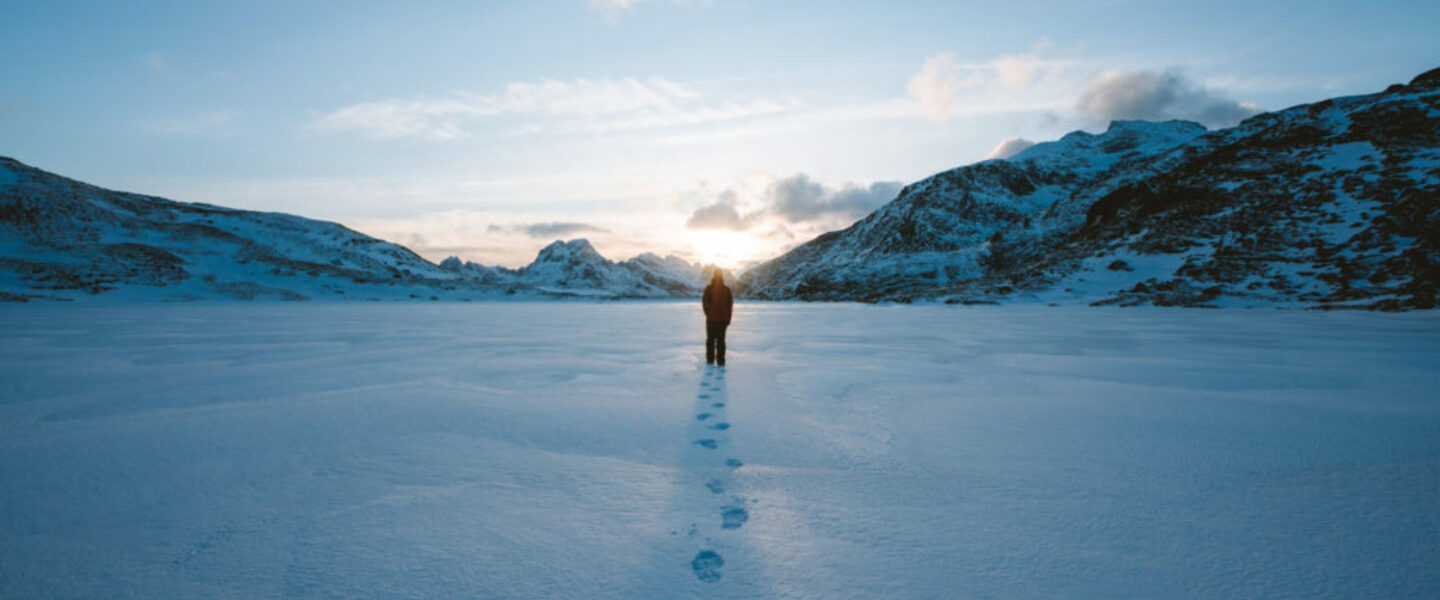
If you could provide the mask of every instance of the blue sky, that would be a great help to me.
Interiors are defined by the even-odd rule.
[[[410,246],[435,261],[452,254],[488,264],[522,265],[554,238],[585,237],[616,260],[647,251],[736,265],[767,257],[828,229],[842,227],[892,197],[899,184],[987,157],[1005,140],[1046,141],[1075,129],[1102,130],[1110,118],[1192,118],[1220,127],[1253,112],[1379,89],[1440,65],[1440,2],[1188,2],[1184,1],[828,2],[657,0],[568,0],[521,2],[11,2],[0,13],[0,155],[99,185],[161,196],[327,219]]]

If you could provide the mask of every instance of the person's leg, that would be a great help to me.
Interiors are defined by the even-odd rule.
[[[716,364],[720,366],[725,366],[725,351],[726,347],[725,336],[729,323],[717,323],[718,326],[715,338],[715,348]]]
[[[707,364],[714,364],[716,357],[716,342],[717,338],[716,333],[717,322],[706,320],[706,360]]]

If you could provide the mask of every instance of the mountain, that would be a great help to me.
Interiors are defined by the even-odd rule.
[[[1206,132],[1199,124],[1174,121],[1157,124],[1128,121],[1115,123],[1101,136],[1076,131],[1055,142],[1037,144],[1011,159],[988,161],[943,172],[903,188],[897,198],[844,231],[827,233],[774,260],[751,269],[742,278],[755,296],[773,298],[869,300],[982,276],[987,241],[1000,231],[1026,223],[1116,164],[1161,152]]]
[[[566,242],[557,241],[542,249],[531,264],[513,272],[518,282],[554,295],[651,297],[678,296],[692,297],[699,294],[703,283],[701,267],[674,256],[663,258],[649,253],[618,263],[610,261],[599,254],[586,239],[577,239]]]
[[[982,302],[1022,300],[1056,303],[1274,306],[1392,309],[1435,308],[1440,272],[1440,68],[1379,93],[1333,99],[1256,116],[1230,129],[1208,131],[1196,123],[1119,121],[1098,136],[1078,131],[1012,156],[948,170],[904,188],[895,200],[845,230],[825,234],[741,275],[750,296],[769,299]]]
[[[515,270],[465,263],[453,257],[437,265],[396,244],[373,238],[336,224],[286,214],[254,212],[108,190],[55,175],[0,156],[0,300],[70,300],[94,297],[128,300],[188,300],[212,298],[301,300],[313,298],[356,299],[476,299],[506,297],[658,297],[698,295],[703,283],[701,268],[678,258],[645,255],[616,264],[600,256],[586,240],[558,242],[541,251],[534,264]]]

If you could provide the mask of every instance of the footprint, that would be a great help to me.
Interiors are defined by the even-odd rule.
[[[743,465],[742,461],[734,458],[730,458],[725,461],[725,465],[733,468],[737,468]]]
[[[709,426],[709,429],[716,430],[725,430],[729,428],[730,424],[726,422],[720,422],[722,423],[717,423],[713,425]]]
[[[712,416],[711,413],[700,413],[700,414],[696,416],[697,420],[705,420]]]
[[[702,439],[694,442],[695,444],[699,445],[708,449],[716,449],[718,445],[715,439]]]
[[[748,519],[748,511],[744,508],[733,506],[723,508],[722,519],[722,529],[739,529]]]
[[[707,394],[699,394],[699,399],[709,399],[711,395]]]
[[[724,564],[723,558],[714,551],[705,550],[698,553],[691,563],[692,569],[698,579],[702,582],[711,583],[718,582],[722,576],[720,569]]]
[[[717,479],[713,479],[706,482],[706,487],[711,493],[718,494],[723,493],[725,489],[723,481]]]

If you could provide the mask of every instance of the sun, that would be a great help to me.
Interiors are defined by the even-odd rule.
[[[714,264],[726,269],[734,269],[750,261],[755,260],[760,249],[759,240],[751,233],[726,230],[698,230],[689,232],[688,238],[695,257],[705,265]]]

